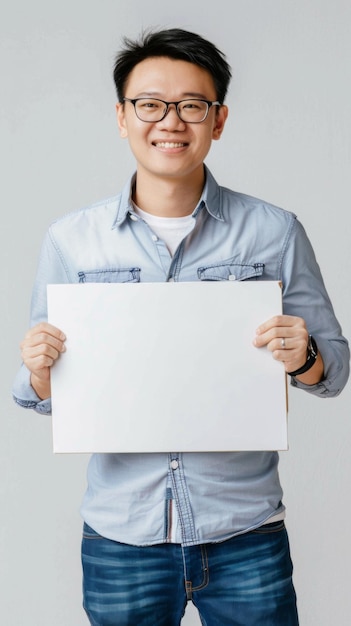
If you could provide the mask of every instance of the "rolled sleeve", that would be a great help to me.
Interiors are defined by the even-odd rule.
[[[291,385],[313,394],[322,398],[331,398],[339,395],[347,383],[349,375],[349,368],[348,345],[346,340],[340,340],[335,350],[331,342],[315,337],[318,347],[323,358],[324,366],[324,379],[315,385],[307,385],[298,380],[295,376],[291,378]]]
[[[50,231],[46,235],[43,243],[39,260],[36,278],[32,295],[30,323],[31,327],[43,321],[47,321],[47,285],[51,283],[65,283],[69,282],[67,271],[60,256],[59,252],[55,246]],[[37,413],[51,415],[51,398],[43,400],[38,397],[33,388],[30,381],[30,372],[23,363],[16,376],[13,384],[12,393],[14,400],[20,407],[34,409]]]
[[[283,286],[283,305],[284,313],[304,318],[309,333],[313,335],[324,363],[324,379],[315,385],[306,385],[293,376],[290,383],[295,387],[317,396],[324,398],[337,396],[346,385],[349,375],[349,368],[350,354],[348,342],[342,334],[342,330],[336,317],[329,297],[311,244],[300,222],[296,219],[291,238],[287,246],[283,264],[282,278]]]

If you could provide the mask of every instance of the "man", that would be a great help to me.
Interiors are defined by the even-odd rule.
[[[146,34],[137,42],[127,40],[116,60],[114,75],[118,95],[117,118],[121,137],[127,138],[136,160],[136,173],[117,197],[66,216],[52,224],[43,245],[32,301],[32,325],[22,343],[23,366],[15,382],[14,397],[19,404],[50,414],[50,369],[65,349],[65,333],[47,323],[46,290],[47,283],[229,280],[281,280],[284,314],[263,322],[259,329],[253,329],[253,340],[258,349],[265,345],[290,376],[293,385],[322,398],[336,396],[348,379],[349,351],[324,286],[309,240],[295,215],[248,196],[219,187],[203,163],[213,141],[221,138],[228,112],[224,103],[231,72],[223,54],[212,44],[194,33],[172,29]],[[165,454],[94,454],[89,463],[88,486],[81,509],[84,520],[82,555],[84,579],[84,607],[92,625],[179,625],[189,599],[197,606],[203,625],[297,626],[298,620],[291,564],[276,452],[186,453],[175,451]]]

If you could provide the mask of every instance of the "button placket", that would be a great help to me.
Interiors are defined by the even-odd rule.
[[[195,528],[190,499],[186,483],[182,461],[182,454],[177,453],[173,453],[170,455],[169,466],[171,471],[172,489],[173,497],[177,504],[178,517],[181,530],[181,539],[184,544],[194,541],[196,536]]]

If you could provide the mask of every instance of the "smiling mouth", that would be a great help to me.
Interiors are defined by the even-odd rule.
[[[187,144],[183,142],[154,142],[155,147],[160,148],[170,149],[175,148],[181,148],[186,146]]]

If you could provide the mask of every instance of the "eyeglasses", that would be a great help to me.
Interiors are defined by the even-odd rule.
[[[209,101],[197,99],[188,99],[175,102],[167,102],[159,99],[147,98],[142,98],[130,99],[125,97],[122,101],[132,103],[137,116],[141,121],[154,123],[163,120],[166,116],[169,110],[169,105],[174,105],[178,116],[183,122],[190,123],[201,123],[207,118],[209,110],[213,105],[221,106],[220,101]]]

